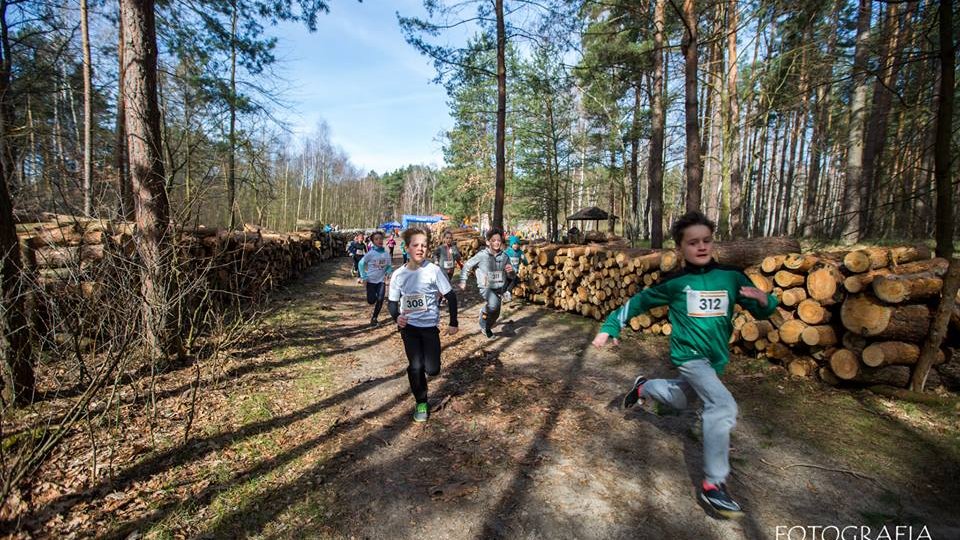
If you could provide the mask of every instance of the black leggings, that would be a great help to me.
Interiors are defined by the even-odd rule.
[[[366,285],[367,301],[369,305],[374,305],[372,320],[376,320],[378,317],[384,303],[385,289],[385,282],[374,284],[367,281]]]
[[[359,255],[354,255],[353,257],[354,271],[358,273],[359,273],[359,269],[358,265],[360,261],[363,257],[362,255],[358,256]]]
[[[427,403],[427,375],[434,376],[440,372],[440,359],[441,347],[438,327],[418,327],[407,324],[400,331],[409,365],[407,370],[410,386],[417,403]]]

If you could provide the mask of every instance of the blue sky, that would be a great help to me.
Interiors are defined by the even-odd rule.
[[[436,74],[432,64],[404,41],[395,14],[418,15],[423,13],[421,0],[366,0],[362,3],[349,0],[332,0],[330,13],[319,17],[317,32],[311,33],[301,26],[287,24],[270,30],[278,35],[277,56],[281,63],[279,74],[290,82],[283,99],[292,104],[293,111],[283,116],[290,124],[296,135],[310,135],[322,119],[329,123],[332,142],[345,150],[355,165],[381,173],[410,164],[442,164],[440,133],[452,126],[442,86],[430,82]]]

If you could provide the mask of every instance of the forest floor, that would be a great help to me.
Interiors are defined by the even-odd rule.
[[[477,331],[478,294],[461,292],[461,333],[443,338],[443,368],[429,383],[434,412],[427,423],[415,424],[401,341],[385,310],[380,328],[368,329],[369,310],[344,258],[319,265],[274,296],[271,308],[214,375],[183,365],[157,379],[158,410],[149,429],[130,428],[110,434],[117,451],[98,459],[110,466],[90,481],[88,433],[71,438],[35,476],[29,491],[8,503],[3,516],[14,537],[205,538],[631,538],[780,539],[789,527],[871,527],[873,539],[885,527],[913,527],[911,538],[959,538],[960,526],[955,483],[960,474],[960,422],[957,410],[896,402],[864,392],[836,390],[813,381],[790,379],[781,368],[756,359],[734,358],[724,379],[740,405],[739,423],[733,433],[730,490],[747,511],[740,521],[714,519],[698,501],[696,488],[701,478],[701,445],[692,413],[662,416],[645,409],[622,411],[616,406],[637,373],[669,377],[666,338],[629,334],[621,346],[600,351],[588,346],[598,327],[597,322],[518,301],[506,305],[496,339],[487,340]],[[199,412],[187,443],[183,431],[192,381],[200,376]],[[141,396],[124,401],[123,414],[147,416],[152,409]]]

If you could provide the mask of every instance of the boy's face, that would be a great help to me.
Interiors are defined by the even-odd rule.
[[[452,242],[453,238],[452,235],[447,234],[443,236],[443,241],[444,239],[445,244],[449,246]]]
[[[711,260],[713,251],[713,241],[711,229],[704,225],[693,225],[686,228],[683,233],[683,238],[679,247],[681,253],[686,262],[699,266],[707,265]]]
[[[501,250],[503,243],[503,239],[499,234],[495,234],[488,239],[488,244],[491,249],[495,252],[497,252]]]
[[[511,245],[511,248],[516,251],[517,250],[519,249],[519,243],[516,242]]]

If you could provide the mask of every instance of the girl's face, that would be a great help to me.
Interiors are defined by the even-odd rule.
[[[409,245],[407,245],[407,250],[413,262],[417,265],[421,264],[425,259],[427,251],[427,235],[419,234],[411,236]]]
[[[372,236],[372,240],[375,246],[380,247],[384,246],[383,245],[383,236],[379,234]]]

